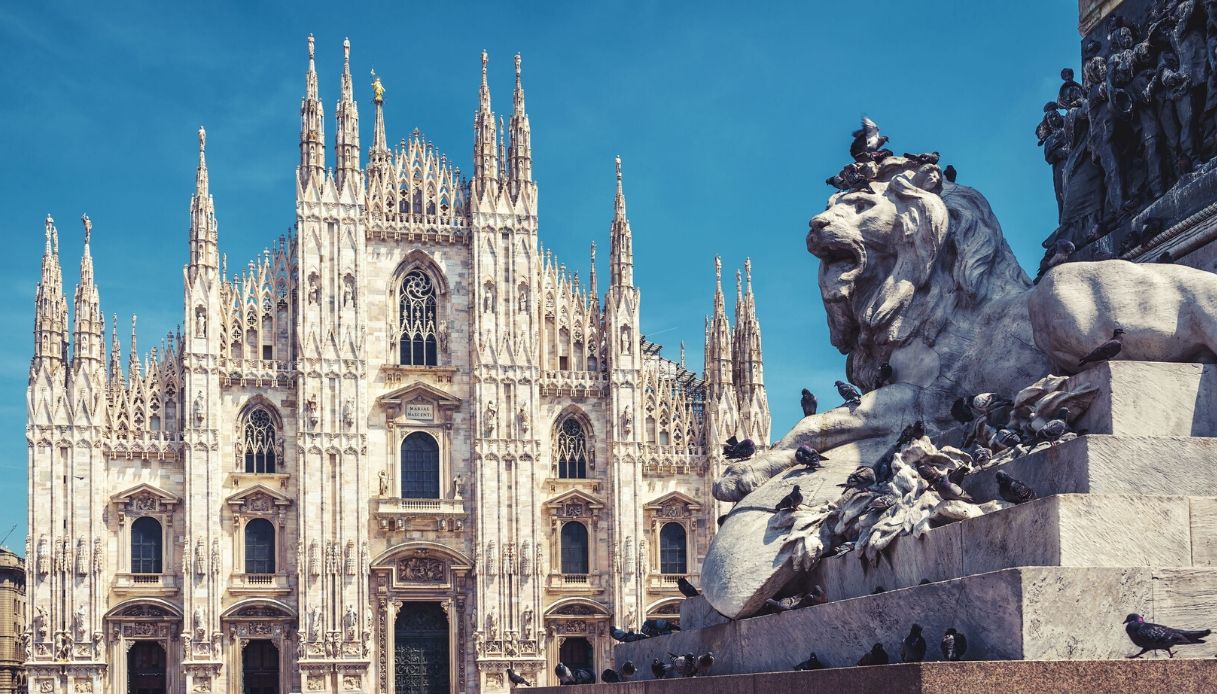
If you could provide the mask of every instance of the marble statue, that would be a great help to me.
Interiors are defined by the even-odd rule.
[[[1171,264],[1139,265],[1123,261],[1077,262],[1056,266],[1035,286],[1018,265],[985,198],[972,188],[947,182],[930,156],[884,156],[868,177],[831,196],[827,209],[811,219],[806,248],[821,260],[819,282],[833,345],[846,355],[849,380],[866,391],[857,406],[834,408],[806,417],[770,449],[749,460],[731,464],[714,483],[714,497],[724,501],[748,499],[730,512],[706,555],[702,574],[704,595],[717,610],[732,619],[755,607],[756,595],[772,596],[789,576],[789,559],[771,539],[768,510],[798,482],[809,507],[838,497],[836,486],[859,464],[873,465],[909,423],[922,419],[931,435],[952,425],[951,404],[957,397],[985,392],[1014,393],[1050,373],[1074,373],[1081,357],[1106,340],[1117,325],[1126,331],[1121,359],[1178,362],[1217,360],[1217,275]],[[811,445],[831,460],[818,474],[790,469],[799,445]],[[877,387],[883,363],[891,364],[892,382]],[[1000,346],[1003,359],[992,359],[995,346]]]

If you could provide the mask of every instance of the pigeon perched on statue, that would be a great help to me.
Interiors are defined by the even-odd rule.
[[[817,450],[804,443],[797,448],[794,455],[796,462],[805,466],[809,469],[814,471],[821,467],[821,462],[829,459],[820,454]]]
[[[641,628],[642,634],[648,637],[654,637],[669,634],[674,631],[680,631],[680,627],[676,624],[666,619],[648,619],[643,622]]]
[[[611,668],[607,668],[602,672],[601,679],[602,683],[620,683],[622,680],[619,674]]]
[[[881,151],[882,146],[887,143],[889,138],[880,134],[879,128],[876,123],[863,115],[861,127],[852,133],[853,139],[850,148],[850,155],[857,161],[873,159],[875,154]]]
[[[755,444],[752,440],[747,438],[739,441],[733,434],[723,445],[723,453],[724,457],[730,460],[745,460],[751,457],[755,454],[756,450]]]
[[[813,650],[807,660],[801,662],[794,666],[794,670],[799,671],[807,671],[823,669],[827,667],[818,657],[816,653]]]
[[[918,420],[912,424],[905,427],[901,432],[895,445],[900,448],[908,444],[925,436],[926,432],[924,421]]]
[[[890,658],[881,643],[876,643],[857,663],[858,666],[863,666],[886,665],[890,663]]]
[[[531,682],[521,675],[517,673],[509,666],[506,671],[509,681],[515,685],[532,686]]]
[[[877,389],[892,382],[893,376],[893,369],[889,362],[883,362],[880,366],[878,377],[873,389]]]
[[[957,174],[957,170],[952,164],[948,164],[943,171],[944,178],[949,182],[954,183],[956,182]]]
[[[809,592],[778,599],[771,598],[766,600],[765,604],[769,611],[775,613],[808,607],[825,603],[823,589],[816,584]]]
[[[1118,355],[1122,349],[1122,337],[1125,333],[1124,328],[1115,328],[1111,339],[1105,342],[1085,356],[1079,361],[1078,366],[1080,367],[1090,363],[1096,363],[1106,361],[1111,359]]]
[[[927,646],[924,638],[922,634],[922,629],[921,625],[914,623],[911,627],[909,633],[903,641],[901,648],[901,662],[906,663],[920,662],[924,660]]]
[[[967,641],[964,635],[953,628],[948,628],[944,634],[943,638],[940,644],[940,649],[944,660],[951,661],[961,661],[967,650]]]
[[[624,678],[633,677],[637,671],[635,664],[630,659],[624,662],[619,670],[619,674]]]
[[[872,486],[876,483],[876,477],[875,470],[868,466],[860,466],[848,476],[846,482],[836,486],[851,489],[863,489]]]
[[[1132,641],[1142,651],[1126,657],[1131,658],[1138,658],[1148,651],[1166,650],[1173,659],[1173,648],[1181,645],[1202,644],[1211,633],[1211,629],[1193,630],[1183,630],[1147,622],[1138,613],[1130,613],[1124,621],[1126,632]]]
[[[610,637],[619,642],[628,643],[648,638],[644,635],[638,634],[632,631],[627,632],[615,626],[611,626],[609,631]]]
[[[838,393],[847,405],[855,405],[859,403],[861,398],[861,393],[852,385],[843,381],[837,380],[835,384]]]
[[[1063,263],[1067,262],[1072,255],[1076,252],[1076,246],[1071,241],[1065,240],[1058,240],[1045,252],[1045,256],[1042,261],[1039,272],[1041,276],[1049,270]]]
[[[685,577],[680,577],[677,581],[677,586],[681,593],[687,598],[699,596],[701,594],[696,587]]]
[[[571,685],[575,683],[575,678],[574,674],[569,667],[564,664],[563,662],[559,661],[556,666],[554,671],[560,684],[565,685]]]
[[[952,405],[951,412],[952,417],[959,423],[965,425],[970,423],[976,418],[968,403],[970,399],[965,396],[961,396],[954,401]]]
[[[804,416],[816,415],[818,405],[816,397],[808,389],[803,388],[800,403]]]
[[[989,448],[995,451],[1013,448],[1021,443],[1021,437],[1015,432],[1008,429],[1001,429],[995,433],[989,442]]]
[[[803,501],[803,497],[800,491],[799,485],[796,484],[790,493],[781,499],[775,506],[775,512],[779,512],[785,510],[792,511],[798,507]]]
[[[654,677],[658,679],[663,679],[668,677],[671,672],[671,666],[664,663],[658,658],[653,658],[651,665],[651,670]]]
[[[696,668],[697,673],[704,674],[711,669],[715,661],[715,657],[712,651],[708,651],[708,652],[697,657]]]
[[[899,501],[898,497],[894,494],[883,494],[873,498],[867,506],[867,512],[885,512]]]
[[[1004,500],[1017,505],[1036,499],[1036,493],[1026,484],[1014,478],[1006,472],[1000,470],[995,473],[1000,497]]]
[[[677,674],[684,677],[690,677],[697,673],[697,660],[692,653],[682,655],[678,655],[669,653],[669,655],[672,659],[671,664],[672,670]]]

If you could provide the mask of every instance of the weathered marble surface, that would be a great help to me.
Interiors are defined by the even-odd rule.
[[[1091,406],[1076,423],[1077,428],[1093,433],[1138,436],[1176,436],[1217,437],[1217,365],[1208,364],[1113,361],[1099,364],[1072,377],[1071,383],[1094,385],[1099,391]]]
[[[969,640],[968,660],[1058,660],[1117,659],[1134,652],[1121,624],[1128,611],[1138,611],[1152,621],[1165,621],[1181,627],[1210,627],[1217,621],[1214,612],[1180,605],[1196,605],[1195,596],[1217,595],[1217,569],[1024,567],[1007,569],[825,604],[617,646],[613,649],[616,667],[629,658],[639,667],[639,679],[650,679],[646,664],[669,653],[713,651],[716,655],[715,674],[729,674],[788,670],[814,649],[823,661],[837,666],[852,664],[875,642],[883,643],[890,655],[898,653],[899,643],[913,621],[923,625],[928,641],[936,642],[948,626],[964,631]],[[1178,649],[1176,658],[1210,658],[1217,653],[1217,642]],[[935,647],[926,654],[929,661],[941,658]]]

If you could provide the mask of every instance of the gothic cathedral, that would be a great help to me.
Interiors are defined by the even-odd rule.
[[[734,435],[767,445],[770,425],[751,279],[738,278],[734,330],[728,321],[720,278],[705,336],[705,374],[692,373],[640,333],[641,295],[633,280],[632,238],[618,160],[607,292],[599,292],[593,243],[586,285],[539,245],[528,118],[516,55],[514,102],[506,124],[492,112],[484,54],[470,178],[417,133],[390,148],[384,131],[384,88],[374,82],[375,133],[363,166],[348,44],[336,115],[333,169],[328,168],[312,36],[302,105],[295,230],[231,276],[221,259],[202,128],[184,277],[184,328],[140,357],[133,324],[126,367],[114,327],[109,353],[90,251],[91,221],[84,217],[84,248],[70,323],[55,224],[47,218],[28,395],[29,497],[27,669],[30,692],[48,692],[502,692],[508,666],[535,683],[553,683],[556,662],[598,671],[610,665],[609,625],[636,630],[646,618],[678,619],[678,577],[695,576],[721,512],[710,493],[725,438]]]

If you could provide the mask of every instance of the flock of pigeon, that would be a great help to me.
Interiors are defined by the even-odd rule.
[[[952,406],[951,415],[961,424],[971,428],[964,442],[972,459],[981,466],[1001,452],[1025,453],[1032,444],[1045,442],[1053,446],[1069,431],[1072,414],[1067,407],[1058,408],[1051,416],[1031,416],[1022,428],[1009,425],[1015,403],[988,392],[970,397],[960,397]],[[1150,651],[1165,650],[1172,659],[1177,646],[1204,643],[1211,630],[1184,630],[1146,622],[1140,614],[1132,613],[1124,621],[1127,636],[1141,651],[1127,658],[1138,658]],[[902,431],[895,444],[875,466],[859,466],[840,487],[848,489],[880,489],[891,478],[891,457],[906,445],[927,435],[923,421],[917,421]],[[690,677],[709,672],[715,661],[713,652],[700,655],[669,653],[668,663],[654,657],[650,669],[655,678]],[[944,475],[927,465],[916,468],[941,498],[975,503],[973,497],[959,485],[968,471],[965,467]],[[611,626],[610,637],[624,643],[665,635],[681,629],[675,622],[662,619],[648,619],[637,633]],[[782,612],[826,603],[827,598],[821,585],[804,594],[767,600],[764,613]],[[1022,504],[1037,498],[1033,489],[1000,469],[995,474],[1000,498],[1012,504]],[[927,649],[922,625],[914,623],[900,645],[899,663],[923,662]],[[962,661],[968,647],[966,636],[954,628],[946,629],[939,644],[943,661]],[[1120,354],[1124,329],[1117,327],[1110,339],[1080,360],[1078,367],[1109,360]],[[758,452],[754,441],[733,436],[723,444],[723,457],[735,461],[747,460]],[[597,680],[591,671],[558,663],[554,671],[562,685],[591,684]],[[795,462],[815,472],[827,458],[810,446],[802,445],[795,450]],[[606,684],[627,681],[638,672],[633,662],[628,660],[618,669],[606,668],[599,679]],[[877,643],[858,660],[856,666],[886,665],[893,661],[881,643]],[[850,383],[836,380],[835,387],[845,407],[854,408],[861,403],[862,393]],[[775,512],[795,511],[804,501],[798,484],[775,505]],[[819,404],[815,395],[804,387],[799,401],[805,417],[815,415]],[[813,652],[792,669],[801,671],[831,668]],[[877,494],[869,508],[880,512],[896,500],[891,494]],[[882,363],[876,388],[892,382],[894,374],[890,364]],[[683,576],[677,586],[685,597],[695,597],[701,593]],[[506,674],[513,685],[532,686],[529,681],[509,667]],[[833,548],[833,557],[851,551],[851,542]]]

